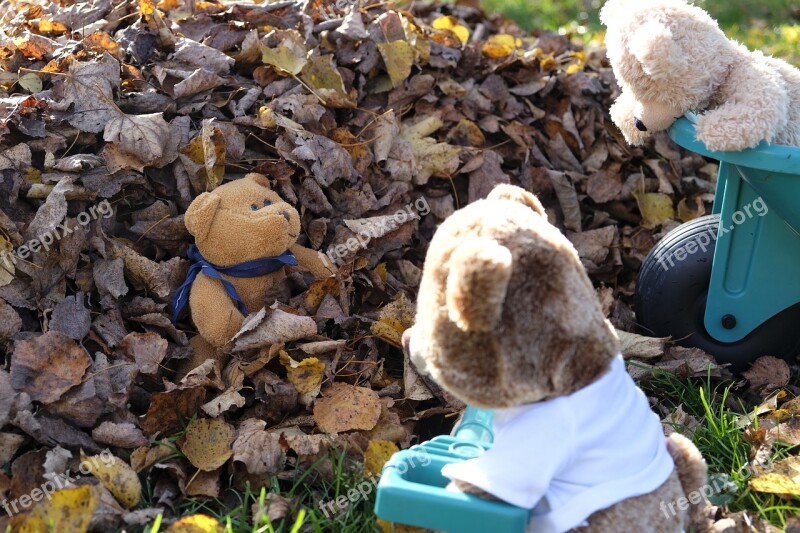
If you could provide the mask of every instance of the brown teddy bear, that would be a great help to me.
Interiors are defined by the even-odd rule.
[[[189,249],[188,256],[193,262],[186,280],[176,293],[173,302],[173,321],[188,301],[193,320],[201,336],[214,347],[224,346],[241,328],[245,315],[263,308],[268,291],[284,277],[284,266],[295,267],[310,272],[319,279],[334,274],[331,263],[322,254],[295,244],[301,228],[298,212],[271,189],[268,179],[263,175],[252,173],[243,178],[226,183],[209,192],[204,192],[194,199],[185,213],[185,224],[197,243]]]
[[[460,400],[477,407],[495,409],[493,447],[478,458],[444,466],[442,474],[454,481],[449,488],[499,499],[532,510],[530,528],[534,532],[679,532],[706,528],[706,463],[691,441],[676,433],[665,439],[659,418],[651,411],[646,397],[627,374],[615,331],[605,319],[593,287],[571,243],[549,222],[537,198],[519,187],[500,185],[486,198],[457,211],[441,224],[429,246],[418,296],[416,324],[403,335],[403,345],[414,364]]]

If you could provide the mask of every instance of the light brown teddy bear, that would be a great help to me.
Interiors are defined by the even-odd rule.
[[[478,458],[444,466],[442,474],[455,481],[451,487],[532,509],[530,530],[537,533],[578,532],[634,532],[675,533],[705,528],[706,503],[702,490],[706,485],[706,463],[692,442],[677,433],[665,439],[660,421],[625,369],[616,334],[603,315],[593,287],[571,243],[549,222],[537,198],[521,188],[501,184],[486,198],[457,211],[441,224],[429,246],[418,296],[416,324],[403,335],[403,344],[413,363],[453,395],[470,405],[495,410],[493,447]]]
[[[600,12],[601,21],[607,26],[605,40],[608,57],[622,91],[611,109],[611,117],[630,144],[639,145],[653,133],[667,128],[679,117],[689,111],[700,113],[696,128],[698,138],[711,150],[739,150],[756,146],[761,141],[800,146],[800,70],[779,59],[769,57],[758,51],[750,51],[743,45],[727,39],[716,23],[705,11],[682,0],[608,0]]]
[[[271,189],[268,179],[263,175],[252,173],[244,177],[224,184],[195,198],[185,213],[185,225],[196,241],[187,254],[193,262],[186,281],[176,292],[173,302],[173,322],[188,300],[192,317],[200,335],[214,347],[224,346],[241,328],[245,315],[263,308],[268,291],[285,276],[283,266],[294,267],[310,272],[318,278],[328,277],[334,273],[331,263],[322,254],[295,244],[301,228],[298,212]]]

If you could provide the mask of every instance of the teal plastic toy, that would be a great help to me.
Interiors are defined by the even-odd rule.
[[[734,371],[744,370],[759,355],[775,355],[791,359],[800,352],[800,253],[800,148],[762,143],[756,148],[739,152],[712,152],[697,140],[692,114],[675,122],[668,134],[678,145],[720,162],[712,214],[683,224],[662,238],[645,260],[640,271],[635,300],[637,321],[656,336],[670,336],[686,345],[699,347],[715,356],[720,363],[730,363]]]
[[[441,475],[441,469],[446,464],[476,457],[491,447],[493,439],[492,424],[492,411],[468,407],[452,436],[440,436],[395,454],[385,465],[378,486],[375,510],[377,516],[391,522],[455,533],[484,533],[488,531],[510,533],[524,532],[529,518],[529,510],[496,501],[491,501],[467,494],[445,490],[449,480]]]

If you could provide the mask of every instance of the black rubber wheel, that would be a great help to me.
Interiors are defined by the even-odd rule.
[[[711,337],[704,327],[704,315],[715,243],[719,222],[719,215],[707,215],[685,223],[671,231],[656,244],[642,264],[635,292],[635,308],[638,322],[647,334],[660,337],[670,336],[680,345],[699,348],[714,356],[719,363],[730,363],[732,372],[740,372],[747,369],[752,361],[763,355],[772,355],[792,361],[800,351],[800,304],[795,305],[774,316],[739,342],[723,343]],[[703,234],[709,236],[710,244],[703,247],[697,245],[706,241]]]

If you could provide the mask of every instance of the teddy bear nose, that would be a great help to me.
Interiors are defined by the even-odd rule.
[[[290,217],[289,213],[285,211],[281,211],[280,214],[288,221],[290,221]]]
[[[638,130],[642,132],[646,132],[648,130],[647,129],[643,122],[638,118],[634,118],[634,122],[635,126]]]

